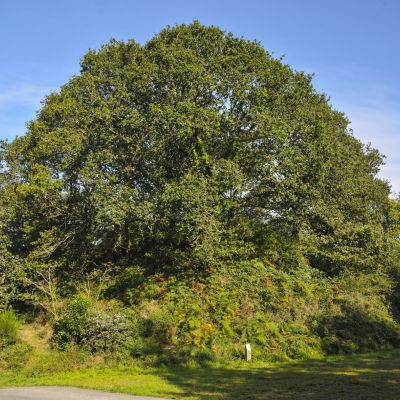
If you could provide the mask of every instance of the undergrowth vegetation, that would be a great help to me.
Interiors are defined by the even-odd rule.
[[[121,292],[119,300],[92,302],[82,295],[74,297],[66,303],[61,319],[56,323],[55,340],[59,348],[64,349],[67,344],[78,345],[92,353],[99,352],[125,355],[154,364],[188,363],[192,360],[204,364],[220,361],[238,360],[243,358],[244,343],[252,343],[254,359],[267,361],[297,359],[320,358],[327,354],[340,354],[387,349],[399,346],[400,338],[397,324],[389,310],[384,295],[390,282],[383,276],[377,275],[361,276],[345,274],[334,279],[325,277],[319,272],[299,269],[290,273],[284,272],[271,264],[265,265],[258,260],[226,269],[222,275],[215,274],[203,281],[187,281],[174,277],[154,276],[142,282],[138,287]]]

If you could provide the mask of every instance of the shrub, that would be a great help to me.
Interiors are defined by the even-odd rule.
[[[90,301],[86,298],[81,296],[76,296],[68,301],[66,305],[61,319],[55,324],[55,336],[58,346],[61,350],[65,350],[68,345],[74,343],[79,345],[82,341],[83,336],[87,327],[88,314],[89,314]]]
[[[329,315],[321,318],[317,331],[322,340],[323,350],[329,354],[348,354],[365,351],[373,351],[399,347],[400,343],[400,338],[398,326],[393,321],[385,319],[366,313],[365,310],[361,310],[350,306],[345,306],[340,315]]]
[[[119,352],[127,350],[132,346],[135,338],[134,324],[122,313],[110,313],[98,311],[88,317],[86,328],[82,336],[82,345],[92,352]]]
[[[0,312],[0,347],[4,347],[8,345],[16,343],[18,339],[18,335],[19,323],[17,318],[15,314],[12,310],[8,310]]]
[[[33,350],[32,346],[25,342],[21,341],[10,345],[2,349],[0,353],[0,370],[4,370],[8,371],[12,370],[15,371],[19,371],[23,369],[27,364],[32,354]]]

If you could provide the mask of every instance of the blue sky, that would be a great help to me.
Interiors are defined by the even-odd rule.
[[[40,100],[49,92],[56,89],[79,71],[79,60],[88,48],[97,48],[112,37],[123,40],[132,38],[142,44],[165,26],[197,19],[202,23],[216,25],[239,36],[258,40],[277,57],[284,56],[284,60],[295,69],[315,73],[314,83],[317,89],[328,94],[334,107],[342,111],[349,117],[354,134],[364,142],[370,142],[386,156],[386,165],[382,168],[381,176],[391,182],[393,192],[400,192],[400,64],[400,1],[392,0],[263,0],[196,0],[151,0],[145,1],[121,0],[0,0],[0,138],[11,138],[24,134],[26,121],[32,119],[40,106]]]

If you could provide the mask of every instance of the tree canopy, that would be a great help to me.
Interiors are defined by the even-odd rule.
[[[165,29],[145,44],[112,40],[98,50],[89,50],[81,60],[81,72],[55,92],[46,97],[36,118],[29,123],[27,133],[7,146],[3,152],[2,207],[8,213],[3,232],[7,237],[11,254],[28,260],[33,271],[52,264],[67,287],[84,274],[111,269],[116,275],[131,265],[140,265],[149,275],[156,273],[206,275],[226,264],[233,265],[241,260],[262,259],[289,271],[305,264],[333,276],[345,271],[367,272],[384,268],[389,249],[390,211],[388,183],[376,177],[383,160],[378,151],[364,145],[353,136],[346,115],[333,109],[327,97],[314,89],[311,76],[291,69],[280,60],[272,57],[259,43],[235,37],[215,27],[207,27],[195,22]]]

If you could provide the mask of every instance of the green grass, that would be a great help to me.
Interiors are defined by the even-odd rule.
[[[335,399],[363,400],[368,399],[400,399],[400,351],[388,353],[329,358],[324,361],[313,361],[297,363],[263,364],[240,364],[227,366],[217,366],[210,368],[150,368],[130,367],[108,368],[87,368],[55,373],[43,372],[36,376],[34,371],[17,373],[9,372],[0,373],[0,386],[33,385],[67,385],[133,394],[183,399],[222,399],[294,399],[298,400]]]

